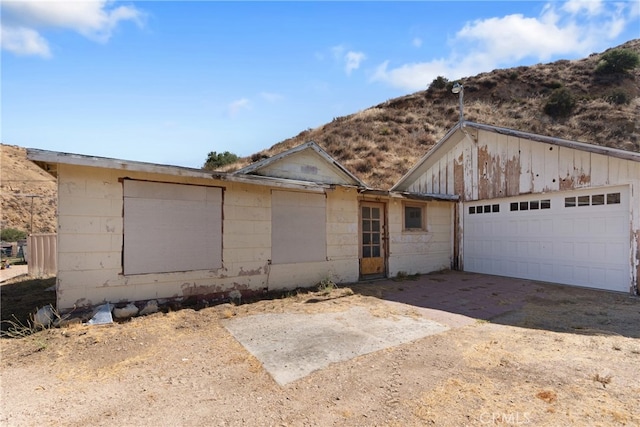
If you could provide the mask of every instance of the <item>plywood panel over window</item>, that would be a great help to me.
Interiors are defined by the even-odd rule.
[[[277,264],[322,261],[326,261],[326,199],[324,194],[281,191],[272,191],[272,263]]]
[[[124,275],[217,269],[222,267],[222,188],[129,180],[124,180]]]

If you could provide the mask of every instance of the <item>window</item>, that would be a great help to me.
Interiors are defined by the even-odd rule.
[[[550,209],[551,205],[550,200],[548,199],[544,200],[541,200],[541,209]]]
[[[620,198],[620,193],[610,193],[608,194],[607,195],[607,204],[619,204],[621,203]]]
[[[471,206],[470,208],[469,206],[469,214],[474,214],[476,213],[476,209],[475,206]]]
[[[324,194],[273,190],[272,195],[272,264],[279,264],[326,261],[326,198]]]
[[[524,201],[526,202],[520,202],[520,204],[519,208],[521,211],[526,210],[528,210],[528,202]]]
[[[500,211],[500,206],[499,204],[495,204],[493,205],[492,206],[492,212],[496,213]]]
[[[605,203],[605,198],[604,194],[601,194],[597,195],[593,195],[592,198],[592,205],[604,205]]]
[[[424,223],[423,212],[424,208],[420,206],[404,205],[404,230],[425,230]]]
[[[530,209],[533,210],[538,210],[539,208],[539,201],[531,201],[530,204]]]
[[[517,202],[513,202],[511,203],[510,204],[510,210],[513,211],[518,211],[519,204]]]
[[[576,197],[566,197],[565,200],[565,207],[575,207],[576,205]]]
[[[579,196],[578,199],[578,206],[589,206],[590,204],[590,196],[586,195],[587,196]]]
[[[128,180],[123,181],[124,211],[123,268],[126,275],[217,269],[222,267],[222,189],[214,187]]]

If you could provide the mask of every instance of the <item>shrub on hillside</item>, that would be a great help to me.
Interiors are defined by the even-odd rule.
[[[575,101],[570,91],[566,88],[560,88],[553,91],[544,107],[544,113],[554,118],[561,118],[568,117],[572,112],[575,105]]]
[[[615,49],[603,54],[596,67],[596,72],[599,74],[609,74],[624,73],[633,69],[640,65],[640,56],[636,53],[627,49]]]
[[[27,232],[13,228],[7,228],[2,230],[0,233],[0,240],[10,242],[15,242],[19,240],[27,238]]]
[[[626,92],[622,90],[615,90],[606,97],[607,102],[611,104],[618,105],[624,105],[629,104],[631,100],[631,96]]]
[[[448,79],[442,76],[438,76],[430,84],[428,89],[434,89],[434,90],[438,89],[443,89],[447,87]]]
[[[236,162],[238,160],[238,156],[228,151],[221,153],[217,153],[213,151],[208,154],[208,157],[204,165],[204,169],[210,170],[214,170],[222,166]]]

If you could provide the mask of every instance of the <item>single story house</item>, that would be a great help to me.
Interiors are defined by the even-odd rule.
[[[637,294],[640,269],[640,153],[632,152],[463,121],[453,128],[392,188],[391,192],[459,196],[454,212],[453,263],[460,270],[633,293]]]
[[[615,149],[470,122],[462,121],[449,131],[389,192],[370,188],[311,141],[232,173],[220,172],[30,149],[27,157],[58,178],[57,306],[61,311],[104,303],[195,297],[214,298],[312,286],[325,279],[344,284],[368,278],[432,272],[447,268],[638,294],[640,266],[640,153]]]
[[[325,279],[340,283],[355,282],[362,278],[381,277],[430,272],[452,267],[455,195],[407,194],[371,189],[332,158],[315,143],[309,142],[235,172],[229,173],[31,149],[27,157],[58,178],[57,308],[62,311],[109,302],[115,303],[156,299],[214,298],[312,286]]]

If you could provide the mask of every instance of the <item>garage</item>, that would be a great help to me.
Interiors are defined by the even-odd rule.
[[[465,271],[568,284],[616,291],[629,292],[631,273],[630,259],[631,253],[629,219],[630,215],[629,186],[614,186],[562,192],[532,194],[524,196],[469,202],[464,204],[463,224],[464,266]]]

